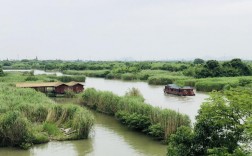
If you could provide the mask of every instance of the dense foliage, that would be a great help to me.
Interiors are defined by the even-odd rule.
[[[196,122],[193,131],[189,128],[184,128],[178,129],[177,133],[171,136],[170,141],[168,148],[168,155],[176,156],[195,155],[231,155],[235,156],[238,155],[247,155],[251,149],[247,145],[251,143],[251,128],[252,106],[251,88],[247,89],[243,88],[241,89],[233,89],[224,91],[223,93],[219,92],[213,92],[207,102],[202,105],[198,115],[196,118]]]
[[[232,59],[234,60],[223,62],[225,63],[220,64],[218,61],[214,60],[210,60],[206,62],[203,66],[196,71],[195,76],[195,77],[199,78],[212,77],[223,77],[241,76],[248,76],[252,74],[252,71],[250,66],[245,63],[240,60],[242,59]]]
[[[76,105],[72,105],[68,104],[64,105],[59,105],[55,103],[48,98],[43,94],[35,91],[31,89],[22,89],[13,87],[5,84],[1,84],[0,87],[0,146],[15,146],[23,148],[27,148],[35,144],[47,142],[51,139],[55,140],[59,140],[80,139],[87,138],[90,131],[93,125],[94,119],[91,113],[87,110]],[[70,128],[76,132],[74,133],[66,135],[58,128]]]
[[[142,96],[139,97],[139,92],[135,89],[130,90],[125,96],[121,97],[107,91],[97,91],[94,89],[86,89],[83,95],[83,105],[87,106],[99,112],[115,116],[121,123],[135,130],[145,133],[154,137],[158,139],[164,140],[166,142],[170,135],[176,132],[177,128],[181,126],[190,126],[190,120],[188,116],[184,115],[172,110],[166,109],[161,109],[150,105],[145,103]]]

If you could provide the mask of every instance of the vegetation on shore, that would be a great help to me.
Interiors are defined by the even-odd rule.
[[[14,61],[6,60],[0,61],[0,65],[2,65],[4,69],[31,69],[54,70],[61,71],[65,74],[78,76],[71,80],[79,81],[84,81],[80,76],[100,77],[110,79],[135,80],[147,81],[149,84],[156,85],[165,85],[168,83],[175,83],[178,85],[189,85],[195,87],[199,91],[205,91],[209,92],[213,90],[222,90],[228,87],[235,87],[240,86],[240,79],[251,79],[252,74],[251,61],[244,61],[236,58],[229,61],[203,60],[198,58],[193,61],[146,61],[140,62],[134,61],[130,62],[112,61],[72,61],[50,60],[46,61],[34,60],[28,60]],[[67,76],[62,78],[57,78],[61,81],[71,81]],[[34,81],[37,78],[30,77],[26,80]]]
[[[68,82],[74,81],[79,82],[85,82],[86,77],[83,75],[78,76],[78,75],[65,76],[47,75],[44,74],[40,75],[34,75],[34,72],[32,71],[30,72],[5,72],[3,76],[0,76],[0,82],[6,82],[10,83],[23,82],[27,81],[32,82],[57,82],[55,81]]]
[[[136,89],[133,89],[124,96],[118,96],[110,92],[106,91],[98,91],[94,89],[86,89],[82,96],[83,100],[83,105],[102,113],[114,116],[123,124],[134,130],[139,131],[156,138],[162,140],[166,142],[170,135],[176,132],[177,128],[181,126],[190,126],[190,120],[188,116],[184,115],[172,110],[166,109],[161,109],[157,107],[154,107],[150,105],[145,103],[143,98]]]
[[[91,112],[86,109],[76,105],[70,104],[61,105],[57,104],[51,100],[44,94],[31,89],[16,88],[13,83],[18,82],[30,81],[31,80],[41,81],[54,80],[52,77],[44,75],[34,76],[33,73],[27,72],[29,73],[4,73],[4,75],[0,77],[0,147],[11,146],[26,149],[33,145],[47,142],[51,140],[60,140],[83,139],[87,138],[91,130],[94,123],[94,118]]]
[[[167,156],[179,156],[202,155],[209,155],[213,156],[217,155],[226,156],[246,156],[252,154],[251,146],[252,132],[252,124],[251,120],[252,114],[252,106],[251,87],[247,88],[241,88],[226,90],[223,92],[215,92],[211,93],[211,97],[202,105],[196,118],[196,122],[193,129],[183,126],[179,128],[176,133],[171,135],[169,142]]]
[[[67,104],[65,105],[59,105],[52,101],[45,95],[36,91],[32,89],[24,89],[12,87],[11,85],[1,84],[0,87],[0,146],[11,146],[18,147],[26,149],[35,144],[47,142],[50,140],[59,140],[82,139],[87,138],[93,125],[94,121],[93,115],[87,110],[76,105]],[[68,133],[64,133],[60,128],[66,129],[70,128],[72,129]]]

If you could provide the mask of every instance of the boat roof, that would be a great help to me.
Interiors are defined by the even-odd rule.
[[[171,88],[180,89],[182,87],[180,87],[175,84],[168,84],[167,86]]]
[[[179,87],[178,85],[174,84],[167,84],[169,85],[165,85],[171,88],[178,89],[193,89],[193,88],[189,86]]]
[[[17,82],[16,87],[23,88],[29,88],[44,87],[57,87],[61,85],[66,85],[71,87],[78,84],[82,85],[84,85],[79,82],[75,82],[73,81],[68,83],[56,82],[28,82],[18,83]]]

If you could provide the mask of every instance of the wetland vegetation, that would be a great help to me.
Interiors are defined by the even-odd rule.
[[[100,77],[108,79],[119,79],[131,81],[134,80],[138,80],[145,81],[153,85],[165,85],[168,83],[175,83],[182,86],[189,85],[195,87],[199,91],[210,92],[214,90],[222,90],[226,88],[235,87],[249,84],[252,80],[252,74],[251,61],[243,61],[237,58],[228,61],[204,60],[198,58],[193,61],[144,61],[140,62],[134,61],[130,62],[114,61],[72,61],[50,60],[46,61],[34,60],[26,60],[16,61],[4,60],[0,62],[4,69],[33,69],[52,70],[61,71],[65,74],[70,75],[80,75],[92,77]],[[75,80],[82,80],[82,78],[80,77]],[[59,80],[64,81],[64,77]]]
[[[84,62],[44,61],[33,60],[11,61],[2,61],[3,68],[32,68],[52,70],[60,70],[67,74],[75,76],[35,75],[30,72],[22,73],[5,73],[0,69],[1,96],[0,107],[0,120],[1,124],[0,131],[1,146],[15,146],[27,148],[34,144],[46,142],[50,140],[63,140],[87,138],[93,123],[93,118],[89,111],[78,106],[69,104],[63,105],[58,105],[42,94],[30,89],[18,89],[13,86],[13,82],[34,81],[42,81],[46,82],[57,81],[70,81],[75,80],[84,81],[86,76],[100,77],[109,79],[138,80],[146,81],[150,84],[160,84],[175,83],[179,85],[187,85],[194,86],[197,90],[202,91],[211,92],[210,97],[207,102],[203,103],[197,115],[195,124],[192,127],[188,116],[169,109],[162,109],[146,104],[143,98],[137,89],[132,89],[123,96],[119,96],[107,91],[99,91],[91,88],[86,90],[81,96],[82,104],[99,112],[115,117],[119,122],[133,130],[138,131],[151,136],[158,140],[162,140],[168,144],[167,155],[171,156],[198,155],[212,155],[243,156],[251,154],[252,124],[251,81],[252,83],[251,68],[251,62],[246,62],[239,59],[235,59],[228,61],[218,61],[212,60],[206,61],[199,59],[192,62]],[[59,128],[72,128],[76,131],[66,136]],[[13,129],[10,127],[17,127]]]
[[[33,145],[47,142],[51,140],[64,140],[87,139],[94,123],[94,117],[88,110],[77,105],[70,104],[60,105],[56,103],[43,94],[31,89],[15,88],[15,82],[21,82],[27,80],[31,73],[7,73],[0,77],[0,147],[9,146],[18,147],[26,149]],[[42,81],[48,79],[48,77],[44,75],[42,76],[33,76],[38,80]]]

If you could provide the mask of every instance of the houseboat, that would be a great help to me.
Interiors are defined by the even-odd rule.
[[[195,96],[195,94],[192,87],[187,86],[183,87],[180,87],[174,84],[169,84],[167,85],[166,85],[164,89],[164,93],[177,95],[182,96]]]
[[[79,93],[83,91],[84,89],[84,85],[82,83],[76,82],[63,83],[61,82],[40,82],[30,83],[24,82],[26,83],[18,83],[17,82],[16,87],[23,88],[32,88],[38,91],[45,93],[49,93],[60,94],[65,94],[67,90],[68,91],[70,90],[73,91],[75,93]]]

